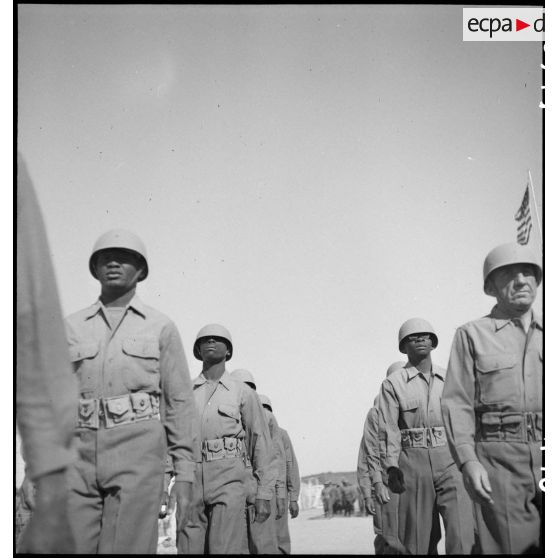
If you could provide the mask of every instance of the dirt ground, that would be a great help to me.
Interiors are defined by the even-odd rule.
[[[289,527],[291,539],[292,554],[337,554],[341,555],[346,554],[374,554],[373,542],[374,536],[372,518],[355,516],[349,518],[338,516],[328,519],[324,518],[322,510],[318,508],[300,512],[299,516],[293,520],[289,519]],[[158,554],[176,554],[175,543],[168,540],[164,542],[161,536],[158,550]],[[438,546],[438,554],[445,554],[444,545],[444,539]]]

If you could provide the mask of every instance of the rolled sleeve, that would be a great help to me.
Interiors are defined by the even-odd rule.
[[[475,429],[475,415],[474,408],[475,392],[474,361],[469,339],[465,329],[459,328],[454,336],[441,403],[442,413],[450,450],[455,461],[460,469],[468,461],[477,460],[474,437]]]
[[[162,329],[160,341],[160,372],[163,403],[161,407],[162,421],[167,434],[168,452],[172,459],[176,481],[194,481],[195,462],[200,460],[196,434],[197,430],[196,425],[197,420],[190,376],[188,366],[179,333],[174,323],[170,322]]]

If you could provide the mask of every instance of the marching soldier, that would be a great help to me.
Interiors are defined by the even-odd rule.
[[[441,413],[440,402],[446,371],[432,363],[431,352],[438,344],[438,339],[431,325],[423,319],[414,318],[404,322],[399,331],[399,350],[408,355],[408,363],[383,381],[379,397],[379,409],[381,414],[380,429],[385,431],[387,446],[385,464],[390,491],[399,493],[399,538],[408,552],[412,554],[434,554],[440,538],[438,513],[442,516],[445,526],[447,554],[467,554],[471,552],[474,540],[471,502],[465,491],[461,477],[448,449]]]
[[[247,549],[245,514],[247,496],[246,479],[246,458],[250,461],[257,482],[254,502],[255,508],[255,525],[264,522],[270,517],[272,494],[276,476],[270,467],[273,449],[266,418],[256,392],[241,382],[235,380],[225,368],[225,363],[232,357],[233,351],[232,337],[226,328],[218,324],[211,324],[202,328],[197,335],[193,349],[195,358],[203,362],[202,372],[193,382],[194,394],[200,426],[201,460],[196,473],[197,487],[200,493],[200,501],[195,520],[178,533],[178,553],[193,554],[240,554]]]
[[[285,460],[286,464],[285,473],[285,484],[287,492],[288,503],[288,507],[291,518],[294,519],[298,516],[299,511],[298,500],[300,492],[300,477],[297,459],[288,433],[285,429],[279,427],[279,430],[285,451]],[[288,526],[288,517],[286,509],[283,514],[276,518],[276,524],[278,547],[279,551],[284,554],[291,554],[291,544]],[[271,402],[268,397],[266,402],[269,406],[263,405],[273,414]]]
[[[271,474],[275,480],[274,491],[270,504],[270,518],[264,522],[254,524],[254,513],[255,485],[252,467],[248,459],[247,464],[247,472],[248,478],[246,484],[248,488],[246,516],[249,548],[250,554],[280,554],[278,543],[278,534],[275,520],[286,514],[286,490],[285,486],[286,468],[286,453],[276,419],[264,404],[266,397],[260,395],[259,398],[267,423],[272,442],[273,454],[270,464]],[[246,369],[237,369],[231,373],[231,377],[245,384],[255,391],[256,385],[253,375]]]
[[[136,294],[136,285],[148,276],[148,260],[144,244],[134,233],[117,229],[103,234],[95,243],[89,262],[90,273],[101,283],[101,294],[96,303],[66,318],[71,359],[79,382],[78,437],[79,460],[72,473],[69,506],[78,553],[155,553],[157,549],[159,509],[164,489],[165,456],[168,448],[176,475],[171,497],[178,502],[177,516],[179,525],[188,520],[192,510],[195,453],[194,446],[194,421],[195,413],[190,376],[179,333],[174,323],[165,315],[143,303]]]
[[[383,468],[385,463],[386,451],[385,431],[382,431],[382,440],[380,438],[378,401],[379,397],[377,396],[372,407],[367,414],[365,422],[363,435],[360,446],[357,467],[357,478],[365,499],[365,507],[368,514],[373,515],[374,529],[376,536],[374,542],[375,554],[384,555],[405,553],[405,549],[399,540],[398,525],[398,511],[399,495],[395,493],[390,493],[387,484],[387,476]],[[386,373],[387,377],[404,366],[405,362],[395,362],[389,366]],[[377,506],[373,505],[375,499]]]
[[[17,171],[17,371],[17,390],[16,397],[17,423],[21,436],[26,472],[22,493],[23,503],[33,511],[17,552],[62,554],[75,552],[75,544],[70,527],[67,503],[67,474],[77,457],[71,446],[77,413],[77,383],[73,374],[67,346],[57,287],[42,215],[32,183],[23,160],[18,152]],[[36,484],[36,493],[33,498],[34,489],[31,480]]]
[[[540,318],[531,310],[542,276],[542,270],[538,259],[528,247],[512,243],[498,246],[485,257],[483,273],[485,293],[496,298],[496,303],[489,315],[466,324],[457,329],[453,342],[442,400],[442,409],[451,451],[462,473],[465,486],[475,504],[475,517],[481,553],[493,554],[542,553],[542,495],[540,485],[542,474],[542,407],[543,359],[542,354],[543,326]]]

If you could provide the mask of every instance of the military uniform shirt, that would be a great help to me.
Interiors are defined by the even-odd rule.
[[[401,429],[441,427],[443,424],[440,401],[444,384],[445,369],[433,364],[433,374],[429,374],[429,382],[425,379],[424,375],[408,362],[404,368],[396,371],[383,381],[380,393],[378,406],[381,414],[381,429],[385,431],[387,445],[385,470],[398,465],[401,448]],[[448,464],[452,461],[448,450]]]
[[[360,441],[357,463],[357,481],[364,498],[371,498],[373,494],[372,489],[372,484],[367,462],[364,441],[364,435]]]
[[[271,467],[274,472],[276,480],[275,483],[275,489],[277,498],[286,498],[286,453],[278,424],[276,419],[272,412],[265,408],[264,407],[264,412],[268,420],[268,425],[274,450]]]
[[[16,362],[17,378],[16,388],[17,422],[22,441],[22,449],[29,477],[33,480],[48,473],[64,469],[75,460],[76,454],[70,449],[77,418],[78,392],[69,357],[53,267],[40,208],[23,160],[18,156],[17,229],[17,358]]]
[[[280,427],[280,431],[286,455],[286,485],[289,501],[297,502],[300,494],[300,477],[298,464],[294,450],[289,436],[286,430]]]
[[[198,414],[200,427],[199,438],[200,442],[228,437],[244,440],[246,451],[251,463],[254,476],[258,484],[256,497],[260,499],[271,500],[277,476],[270,466],[273,449],[266,416],[255,391],[230,377],[230,373],[225,371],[217,382],[209,382],[202,373],[193,381],[194,397]]]
[[[362,442],[364,454],[366,460],[368,473],[371,478],[372,484],[382,481],[382,468],[386,455],[385,430],[382,430],[382,440],[379,439],[380,435],[379,422],[379,409],[374,405],[368,412],[366,418],[364,426]]]
[[[507,317],[495,306],[489,315],[461,326],[456,330],[449,361],[447,379],[442,403],[448,438],[455,460],[460,468],[468,461],[477,459],[475,451],[475,414],[492,411],[520,413],[526,411],[540,412],[542,408],[542,346],[543,330],[540,318],[534,316],[526,335],[520,320]]]
[[[136,294],[125,308],[120,321],[111,327],[106,309],[100,300],[86,309],[77,312],[65,319],[71,358],[78,378],[80,395],[85,399],[117,396],[140,391],[160,395],[161,421],[167,433],[168,452],[172,458],[177,481],[194,481],[194,462],[200,458],[195,449],[195,414],[191,383],[188,367],[179,333],[175,325],[166,315],[144,304]]]

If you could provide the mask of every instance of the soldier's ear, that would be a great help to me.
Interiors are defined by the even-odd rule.
[[[486,287],[485,292],[490,296],[496,297],[496,291],[494,286],[493,279],[489,277],[486,282]]]

